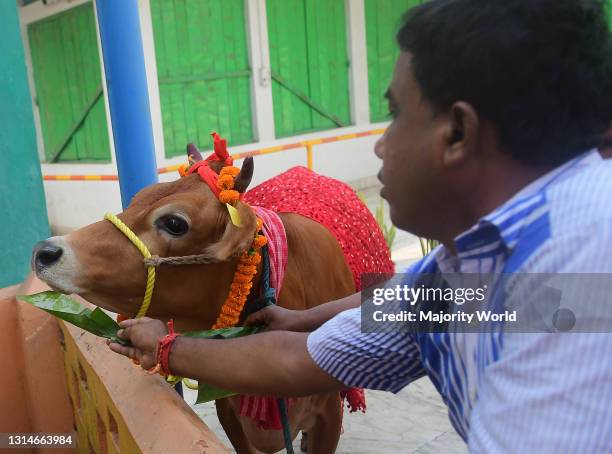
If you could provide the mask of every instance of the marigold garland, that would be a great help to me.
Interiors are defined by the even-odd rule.
[[[230,203],[228,204],[233,205],[240,199],[240,195],[238,191],[232,190],[222,190],[219,195],[219,200],[223,203]]]
[[[178,168],[178,172],[181,177],[187,176],[190,165],[186,163],[179,166],[181,167]]]
[[[227,166],[222,168],[219,174],[221,176],[228,175],[234,178],[240,173],[240,169],[234,166]]]
[[[231,327],[237,324],[247,298],[253,285],[252,281],[257,272],[257,264],[261,262],[261,256],[259,250],[267,243],[267,239],[257,231],[250,250],[242,253],[231,285],[229,294],[222,307],[219,315],[212,329],[217,329]],[[261,225],[261,221],[258,217],[257,226]]]
[[[218,188],[222,190],[222,191],[227,190],[229,190],[233,189],[234,185],[234,178],[230,175],[221,175],[218,180],[217,183]]]
[[[211,329],[218,329],[236,326],[248,296],[253,286],[253,279],[257,272],[257,267],[261,262],[260,249],[267,244],[267,238],[260,233],[264,222],[257,217],[255,234],[250,248],[241,254],[230,288],[229,294],[222,307],[218,317]],[[240,172],[239,168],[231,165],[231,161],[226,160],[216,180],[216,185],[219,190],[219,199],[221,203],[234,206],[240,200],[241,194],[234,189],[235,179]],[[225,142],[214,133],[215,143],[215,153],[220,156],[216,146],[220,146],[221,155],[228,155],[225,149]],[[189,170],[189,163],[179,167],[179,174],[183,176],[187,175]]]
[[[240,198],[240,193],[233,189],[235,182],[235,178],[240,172],[239,168],[232,166],[226,166],[221,169],[217,182],[217,186],[220,191],[219,196],[219,200],[223,203],[228,203],[233,206]]]
[[[256,267],[256,266],[251,265],[239,264],[237,268],[237,271],[243,274],[249,275],[255,273],[257,268]]]
[[[255,249],[259,249],[265,245],[266,243],[267,245],[267,240],[265,236],[261,235],[257,235],[254,239],[253,244],[253,248]]]

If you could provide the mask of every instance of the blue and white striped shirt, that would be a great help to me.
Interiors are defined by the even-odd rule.
[[[346,385],[397,392],[417,378],[428,375],[447,405],[451,422],[473,452],[612,452],[612,333],[548,333],[516,334],[499,332],[487,333],[432,333],[415,335],[402,333],[362,333],[360,308],[342,312],[308,337],[308,351],[319,366]],[[536,180],[456,239],[457,255],[452,255],[442,245],[410,269],[410,273],[514,273],[612,273],[612,161],[603,161],[596,151],[590,151]]]

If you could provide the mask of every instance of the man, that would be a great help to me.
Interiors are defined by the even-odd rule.
[[[602,2],[593,0],[431,0],[411,10],[397,36],[401,51],[387,95],[393,120],[374,150],[383,162],[381,195],[389,202],[393,224],[416,235],[439,240],[444,244],[410,270],[414,273],[481,272],[562,273],[612,273],[612,205],[608,200],[612,187],[612,167],[596,151],[612,116],[612,69],[610,36]],[[244,338],[220,341],[178,338],[171,350],[169,366],[172,372],[241,393],[298,396],[355,386],[396,392],[418,378],[428,374],[448,406],[452,424],[474,452],[599,452],[612,451],[612,334],[509,333],[443,334],[365,333],[361,331],[360,296],[356,295],[297,314],[274,307],[254,315],[248,323],[267,322],[270,327],[295,331],[271,331]],[[131,341],[131,349],[112,343],[111,350],[138,359],[145,368],[154,366],[156,347],[167,331],[160,321],[142,319],[125,321],[120,336]]]

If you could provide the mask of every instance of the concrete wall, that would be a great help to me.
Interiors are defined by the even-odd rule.
[[[7,364],[0,375],[0,433],[32,432],[59,434],[76,432],[77,449],[47,448],[26,449],[14,452],[44,454],[93,453],[228,453],[227,449],[179,396],[161,377],[148,375],[128,359],[110,352],[104,340],[60,320],[29,304],[15,300],[14,295],[35,293],[50,289],[31,274],[22,285],[0,290],[0,356]],[[81,304],[88,305],[84,300],[80,299]]]
[[[121,212],[119,185],[117,181],[45,181],[45,190],[50,221],[53,231],[60,234],[102,219],[105,212]],[[313,146],[313,169],[321,174],[366,186],[376,180],[374,178],[380,167],[380,162],[373,153],[373,147],[378,135],[340,142]],[[296,165],[306,166],[306,149],[294,149],[255,157],[255,173],[251,187]],[[116,174],[116,168],[109,165],[103,166],[80,164],[63,164],[57,173],[55,166],[43,165],[43,169],[53,168],[53,173],[46,170],[46,174],[99,174],[103,173]],[[322,137],[336,135],[339,131],[354,132],[364,128],[353,127],[304,136],[293,137],[280,141],[266,142],[229,148],[232,153],[236,153],[286,143],[294,143],[305,137]],[[184,162],[184,158],[158,161],[158,166],[167,166]],[[160,182],[171,181],[178,178],[178,173],[160,174]],[[102,171],[99,167],[107,167],[108,171]],[[236,165],[242,165],[240,159]]]
[[[2,218],[0,225],[0,288],[19,282],[25,277],[29,268],[29,260],[32,247],[35,242],[48,236],[49,231],[38,156],[30,96],[22,43],[19,28],[19,20],[15,1],[1,1],[0,6],[0,211]]]

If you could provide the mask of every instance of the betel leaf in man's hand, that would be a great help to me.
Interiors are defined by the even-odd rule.
[[[124,345],[129,345],[129,342],[117,337],[117,331],[122,328],[109,316],[99,308],[92,310],[82,305],[67,295],[52,291],[47,291],[32,295],[18,296],[17,298],[26,302],[78,327],[95,335],[109,339],[114,342]],[[232,327],[220,329],[183,333],[185,337],[216,339],[227,339],[240,337],[253,334],[263,329],[263,327]],[[202,403],[234,395],[236,393],[213,387],[203,383],[199,383],[196,403]]]
[[[47,291],[32,295],[17,296],[17,298],[45,311],[61,319],[95,335],[106,338],[123,345],[129,345],[129,342],[119,338],[116,333],[120,328],[116,321],[99,308],[92,310],[82,305],[70,297],[61,293],[52,291]]]

